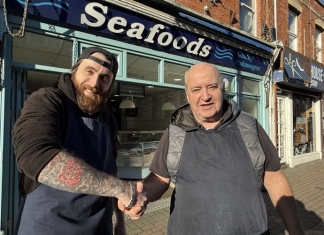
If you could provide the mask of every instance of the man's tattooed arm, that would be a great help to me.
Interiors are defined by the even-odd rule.
[[[128,183],[113,176],[97,170],[90,166],[80,159],[65,151],[61,151],[58,155],[53,158],[42,170],[38,177],[38,181],[41,183],[57,189],[76,193],[91,194],[102,196],[114,197],[119,198],[122,202],[126,204],[129,202],[131,195],[131,189]]]

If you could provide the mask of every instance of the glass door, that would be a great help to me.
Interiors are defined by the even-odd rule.
[[[285,98],[283,97],[278,96],[277,99],[277,146],[278,154],[281,159],[281,163],[286,163],[286,132],[285,113]]]

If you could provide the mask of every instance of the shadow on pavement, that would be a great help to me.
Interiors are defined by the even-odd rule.
[[[297,200],[296,201],[297,207],[302,226],[305,233],[305,235],[323,235],[324,233],[324,227],[322,219],[313,211],[309,210],[306,209],[303,203]],[[270,234],[273,235],[285,235],[285,228],[281,219],[274,207],[267,192],[265,191],[266,192],[262,192],[267,209],[268,219],[268,225],[270,230]],[[284,200],[280,203],[287,203],[288,199]]]

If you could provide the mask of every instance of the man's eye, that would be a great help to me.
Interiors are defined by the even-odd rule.
[[[110,81],[110,77],[108,76],[104,76],[103,75],[102,80],[108,82]]]

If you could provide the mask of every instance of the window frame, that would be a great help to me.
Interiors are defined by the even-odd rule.
[[[261,119],[262,114],[261,111],[262,91],[263,93],[261,82],[262,84],[261,80],[257,79],[247,76],[240,76],[240,95],[241,93],[240,102],[240,106],[242,109],[244,111],[249,112],[243,108],[243,100],[254,100],[256,103],[256,113],[255,111],[256,117],[254,118]],[[258,93],[252,93],[248,91],[243,91],[243,80],[248,81],[256,82]]]
[[[253,35],[256,35],[256,11],[255,6],[256,8],[255,0],[251,0],[251,6],[245,3],[247,1],[241,0],[240,1],[240,29],[244,31]],[[251,27],[252,27],[251,31],[248,31],[244,26],[244,20],[242,20],[243,18],[243,13],[242,9],[246,10],[249,13],[251,13],[252,17],[251,21],[252,19]],[[244,17],[246,16],[245,14]]]
[[[323,31],[318,28],[315,28],[315,57],[316,61],[321,62],[322,62],[322,35]]]
[[[288,28],[289,30],[289,48],[290,48],[295,51],[298,51],[298,14],[290,9],[289,10]],[[290,22],[291,15],[294,19],[293,22]],[[291,24],[294,28],[294,31],[291,31]],[[291,39],[292,37],[292,43],[291,41],[290,37]],[[294,26],[292,25],[294,22]]]

